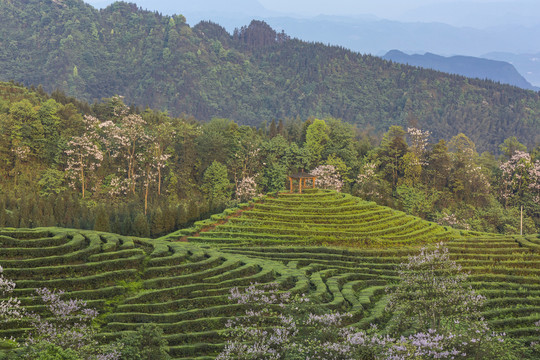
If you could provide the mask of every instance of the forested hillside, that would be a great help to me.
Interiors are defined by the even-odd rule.
[[[470,79],[388,62],[376,57],[355,53],[342,48],[290,39],[285,33],[278,33],[262,22],[255,21],[231,35],[218,25],[205,22],[190,28],[182,15],[170,17],[141,10],[134,4],[116,3],[103,10],[97,10],[79,0],[45,1],[0,0],[0,80],[14,80],[29,85],[41,85],[49,92],[58,88],[70,95],[90,102],[117,94],[125,96],[126,103],[166,111],[172,115],[189,114],[200,120],[208,120],[214,117],[228,118],[243,124],[255,125],[284,118],[333,117],[381,132],[391,125],[412,126],[428,130],[438,139],[449,139],[461,132],[467,134],[480,150],[498,151],[498,146],[505,138],[516,136],[530,148],[540,141],[540,97],[537,93],[491,82]]]
[[[46,93],[41,88],[30,89],[11,83],[0,83],[0,226],[19,227],[57,226],[99,230],[138,236],[160,236],[258,195],[285,190],[289,187],[287,176],[302,169],[313,172],[319,176],[317,187],[335,189],[402,210],[425,219],[460,228],[509,234],[519,233],[519,206],[524,205],[524,232],[529,234],[538,232],[540,221],[540,146],[530,150],[515,137],[506,138],[500,145],[498,157],[486,152],[479,155],[474,142],[465,134],[458,134],[447,142],[422,129],[390,126],[381,139],[336,118],[289,119],[258,127],[239,125],[232,120],[216,118],[208,122],[201,122],[189,116],[171,117],[163,112],[126,107],[120,97],[113,97],[92,105],[67,97],[62,92]]]

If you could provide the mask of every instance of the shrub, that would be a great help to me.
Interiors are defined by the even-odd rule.
[[[121,350],[122,354],[121,360],[167,360],[171,358],[167,353],[167,342],[163,336],[163,330],[153,323],[147,323],[138,328],[137,332],[124,334],[119,342],[118,346]]]

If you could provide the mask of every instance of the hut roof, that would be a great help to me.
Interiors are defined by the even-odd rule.
[[[296,179],[311,178],[316,178],[317,176],[302,171],[294,174],[289,175],[289,177]]]

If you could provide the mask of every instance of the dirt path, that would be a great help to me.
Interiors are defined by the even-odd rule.
[[[240,209],[234,213],[230,215],[228,215],[225,219],[217,221],[217,222],[211,225],[205,227],[196,233],[188,236],[188,235],[182,237],[177,240],[177,241],[182,242],[188,242],[188,237],[198,237],[200,233],[210,231],[216,228],[216,227],[226,223],[231,218],[235,218],[241,216],[244,211],[251,210],[255,207],[252,204],[251,206]]]

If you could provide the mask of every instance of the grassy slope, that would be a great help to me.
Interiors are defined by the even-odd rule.
[[[304,195],[281,195],[276,198],[266,198],[228,221],[190,238],[190,243],[130,238],[112,234],[54,228],[28,229],[0,229],[0,262],[7,276],[17,282],[16,294],[34,311],[40,311],[31,298],[33,288],[46,286],[50,288],[65,289],[70,297],[85,299],[101,312],[102,334],[106,339],[114,339],[121,332],[135,330],[141,322],[155,322],[162,326],[169,342],[171,355],[176,358],[213,358],[224,341],[220,334],[227,319],[241,313],[242,306],[228,304],[227,295],[231,287],[276,281],[285,289],[307,294],[328,308],[353,311],[352,321],[362,328],[374,322],[384,325],[384,288],[396,282],[395,265],[403,261],[423,243],[445,240],[454,259],[471,273],[471,285],[489,298],[484,315],[495,329],[526,340],[537,336],[533,323],[540,319],[540,240],[535,237],[524,238],[482,234],[464,234],[415,219],[404,214],[347,196],[330,192],[318,192]],[[0,324],[0,336],[22,335],[26,324]]]

